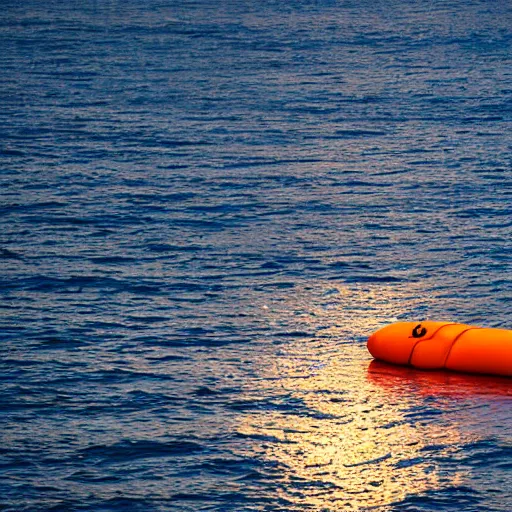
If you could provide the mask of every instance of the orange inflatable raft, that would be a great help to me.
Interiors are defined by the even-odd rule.
[[[464,324],[426,321],[421,323],[413,322],[399,322],[386,326],[370,336],[367,344],[369,352],[376,359],[390,363],[402,365],[409,365],[421,369],[445,369],[463,372],[496,375],[512,377],[512,331],[501,329],[476,327]]]

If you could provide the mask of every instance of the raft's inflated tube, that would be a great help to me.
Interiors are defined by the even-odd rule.
[[[512,331],[501,329],[476,327],[463,324],[426,321],[421,323],[413,322],[400,322],[389,325],[376,332],[369,337],[367,345],[372,356],[376,359],[390,363],[402,365],[408,365],[421,369],[445,369],[463,372],[507,376],[512,378]]]

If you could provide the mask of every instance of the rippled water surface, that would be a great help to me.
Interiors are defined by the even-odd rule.
[[[0,18],[0,264],[1,386],[0,509],[9,511],[72,510],[189,511],[512,511],[512,387],[510,379],[421,372],[372,363],[365,345],[368,334],[394,320],[436,319],[512,329],[512,126],[512,6],[507,1],[225,0],[4,1]]]

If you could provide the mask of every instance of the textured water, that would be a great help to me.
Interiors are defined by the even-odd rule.
[[[364,344],[369,333],[395,319],[437,319],[512,329],[512,57],[512,6],[506,1],[225,0],[27,1],[3,0],[0,19],[1,349],[0,509],[8,511],[73,510],[188,511],[512,511],[512,386],[510,380],[404,370],[373,364]]]

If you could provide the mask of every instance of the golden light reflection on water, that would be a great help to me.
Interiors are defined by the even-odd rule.
[[[339,510],[345,510],[347,500],[352,507],[381,505],[401,500],[409,491],[419,492],[439,487],[439,476],[435,467],[418,470],[414,468],[414,460],[421,458],[427,440],[451,444],[459,442],[459,433],[455,427],[411,424],[406,419],[404,412],[415,405],[403,397],[399,400],[390,399],[389,394],[385,389],[380,389],[366,379],[366,364],[357,363],[362,353],[356,348],[351,348],[349,355],[345,349],[343,363],[326,366],[310,379],[287,378],[282,367],[277,368],[283,390],[303,400],[307,409],[298,415],[277,412],[246,417],[239,429],[246,434],[267,434],[282,441],[270,445],[266,456],[287,466],[291,477],[324,484],[325,496],[321,497],[303,493],[302,500],[311,505],[331,504],[342,500]],[[453,476],[452,484],[458,484],[463,478],[463,474]]]
[[[292,298],[275,316],[280,317],[286,309],[296,322],[317,326],[315,339],[294,339],[281,344],[271,361],[261,361],[267,369],[267,379],[263,381],[265,394],[286,397],[280,408],[243,416],[238,430],[247,435],[267,435],[276,440],[265,445],[264,458],[284,465],[290,479],[303,485],[282,487],[282,498],[316,510],[356,510],[369,507],[381,507],[401,501],[406,495],[419,493],[450,485],[460,485],[467,476],[466,470],[458,469],[447,474],[424,454],[429,445],[442,445],[444,456],[449,456],[461,440],[461,433],[455,417],[449,421],[420,415],[426,409],[425,396],[402,382],[393,382],[390,386],[382,385],[382,380],[369,378],[368,370],[371,359],[361,335],[367,335],[385,320],[390,321],[408,305],[406,296],[399,301],[396,294],[385,298],[382,288],[378,292],[374,290],[346,290],[335,294],[337,301],[328,300],[306,308],[299,297]],[[350,311],[345,307],[350,301]]]

